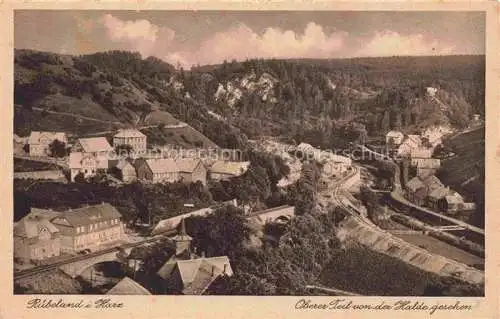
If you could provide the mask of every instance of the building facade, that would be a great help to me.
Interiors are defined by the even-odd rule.
[[[405,135],[401,132],[397,131],[391,131],[386,134],[386,144],[391,145],[399,145],[403,142],[404,136]]]
[[[56,140],[64,143],[67,145],[68,142],[66,134],[62,132],[52,132],[32,131],[28,139],[29,148],[29,152],[30,156],[49,156],[50,152],[49,145]]]
[[[27,261],[37,261],[52,257],[60,256],[61,240],[59,229],[50,222],[50,218],[53,217],[55,212],[43,210],[32,209],[31,212],[15,224],[13,233],[14,237],[14,257]]]
[[[173,159],[145,159],[147,160],[138,161],[137,168],[137,176],[139,180],[146,181],[154,183],[175,182],[180,180],[179,170],[176,163]]]
[[[108,161],[91,153],[72,152],[69,159],[70,177],[72,182],[74,182],[77,175],[81,173],[84,178],[88,178],[97,174],[101,172],[105,173],[108,167]]]
[[[134,166],[130,161],[126,160],[119,160],[117,164],[111,169],[116,176],[117,177],[121,180],[126,183],[129,183],[134,181],[137,180],[137,175],[136,170]]]
[[[113,146],[116,150],[116,148],[121,145],[130,145],[133,149],[134,152],[139,152],[147,150],[147,137],[137,129],[124,129],[119,131],[116,135],[113,136]]]
[[[421,178],[425,178],[428,176],[434,175],[439,169],[440,167],[440,160],[438,159],[434,159],[428,158],[430,159],[424,159],[420,160],[417,164],[417,175]]]
[[[200,182],[204,185],[206,185],[207,174],[207,170],[205,166],[200,159],[180,159],[176,160],[176,164],[179,170],[179,174],[180,178],[183,182],[190,183]]]
[[[124,226],[121,220],[121,215],[111,204],[103,203],[103,204],[79,208],[63,212],[51,221],[58,229],[61,236],[61,252],[70,253],[75,253],[87,249],[93,251],[99,250],[110,244],[118,242],[124,239]]]

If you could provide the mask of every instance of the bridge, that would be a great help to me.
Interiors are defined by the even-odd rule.
[[[74,278],[80,275],[84,270],[93,265],[104,262],[119,261],[119,253],[122,252],[126,257],[133,248],[149,243],[157,241],[165,236],[170,236],[175,234],[177,230],[172,230],[172,231],[165,233],[160,236],[156,236],[139,242],[132,243],[128,243],[94,252],[86,255],[72,256],[60,261],[48,265],[44,265],[31,268],[14,273],[14,280],[16,280],[40,274],[55,269],[60,269],[67,274]]]
[[[114,262],[119,261],[120,248],[113,248],[110,252],[99,253],[86,258],[63,264],[58,268],[73,278],[75,278],[80,275],[88,268],[94,265],[105,262]],[[127,247],[122,249],[125,257],[129,255],[133,247]]]
[[[269,209],[252,213],[247,216],[247,219],[255,221],[258,223],[263,225],[270,222],[282,221],[287,222],[291,220],[295,215],[294,210],[295,210],[294,206],[283,205],[285,206],[276,207]]]

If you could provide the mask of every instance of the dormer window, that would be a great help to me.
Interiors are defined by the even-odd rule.
[[[49,240],[51,236],[50,231],[45,227],[40,227],[39,232],[39,239],[42,240]]]

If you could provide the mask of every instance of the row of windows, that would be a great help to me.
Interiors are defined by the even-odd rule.
[[[107,227],[108,225],[108,221],[104,221],[96,223],[88,225],[88,230],[89,232],[94,231],[100,228]],[[77,234],[86,232],[85,231],[85,226],[79,226],[81,227],[77,227],[76,230]],[[119,219],[111,219],[113,220],[109,220],[109,225],[118,225],[119,223]]]
[[[91,234],[85,236],[75,237],[75,245],[77,249],[83,248],[88,246],[97,245],[111,241],[112,241],[116,240],[120,238],[120,232],[118,231],[106,231],[102,232]]]

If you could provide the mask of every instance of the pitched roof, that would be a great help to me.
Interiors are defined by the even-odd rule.
[[[402,137],[405,135],[401,132],[397,131],[392,130],[394,131],[390,131],[385,135],[388,137]]]
[[[439,187],[430,192],[429,197],[433,198],[434,199],[439,199],[443,198],[447,195],[448,195],[450,191],[449,188],[445,187]]]
[[[83,161],[86,160],[91,160],[95,162],[95,167],[98,168],[108,168],[108,161],[106,160],[100,159],[96,157],[89,153],[75,152],[71,152],[69,158],[69,168],[74,169],[78,169],[83,167]]]
[[[295,148],[298,150],[305,152],[315,151],[316,149],[311,145],[307,143],[302,142]]]
[[[32,131],[28,139],[28,143],[31,144],[35,144],[39,143],[41,138],[44,137],[48,138],[50,140],[54,140],[56,139],[62,142],[66,140],[66,133],[62,132],[57,132],[37,131]]]
[[[457,204],[464,203],[463,197],[459,194],[457,193],[456,193],[449,195],[445,196],[445,200],[450,204]]]
[[[190,173],[191,173],[201,164],[201,160],[197,159],[194,159],[187,158],[183,159],[179,159],[175,161],[176,164],[179,170],[179,172]]]
[[[37,237],[41,228],[45,228],[51,233],[55,233],[59,232],[58,228],[50,222],[50,218],[54,216],[50,214],[44,214],[45,210],[40,210],[38,211],[33,211],[28,214],[14,225],[14,236],[29,238]]]
[[[102,203],[102,204],[78,208],[62,212],[60,216],[53,220],[53,223],[60,224],[68,224],[71,226],[81,226],[108,220],[121,218],[121,214],[116,210],[116,208],[108,203]]]
[[[173,159],[148,159],[146,160],[145,161],[146,165],[150,168],[153,173],[172,173],[180,171],[176,163]]]
[[[129,161],[125,160],[119,160],[115,167],[120,170],[122,170],[126,167],[131,167],[129,168],[135,169],[134,167]]]
[[[120,281],[105,294],[110,295],[151,295],[151,293],[145,288],[139,284],[135,281],[128,277],[125,277]]]
[[[113,149],[105,137],[93,137],[91,138],[79,138],[78,141],[82,148],[84,152],[90,152],[88,153],[97,152],[112,151]]]
[[[215,173],[224,174],[237,176],[243,174],[248,168],[250,164],[250,162],[240,162],[220,161],[215,161],[210,168],[210,172]]]
[[[183,290],[183,294],[188,295],[201,295],[212,283],[218,276],[222,275],[222,271],[219,268],[212,265],[206,261],[202,261],[192,281],[185,286]]]
[[[418,135],[410,135],[412,134],[408,135],[408,140],[419,145],[421,144],[421,137]]]
[[[406,185],[406,187],[410,190],[414,192],[415,191],[426,186],[424,184],[418,177],[413,177]]]
[[[430,175],[423,180],[424,185],[428,188],[432,190],[438,188],[442,187],[444,186],[440,180],[434,175]]]
[[[147,137],[143,133],[136,129],[120,129],[117,134],[114,135],[114,137],[121,137],[125,138],[130,137]]]
[[[212,276],[212,270],[215,278],[216,277],[223,274],[225,269],[226,275],[231,276],[233,273],[228,256],[218,256],[220,257],[199,258],[184,260],[169,260],[161,267],[157,274],[162,278],[166,279],[170,276],[175,274],[175,269],[177,269],[184,289],[186,289],[185,293],[192,291],[201,291],[201,293],[206,289],[211,282],[207,280],[207,272],[211,278]]]

